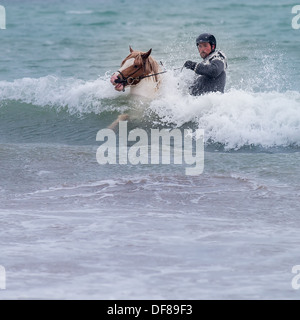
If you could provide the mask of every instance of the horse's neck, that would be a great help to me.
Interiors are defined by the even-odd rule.
[[[136,95],[144,96],[145,97],[154,98],[156,95],[158,91],[159,87],[159,76],[157,77],[158,79],[158,81],[156,81],[155,76],[151,76],[143,79],[136,85],[130,87],[130,93]]]

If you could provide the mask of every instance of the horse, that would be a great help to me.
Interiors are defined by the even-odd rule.
[[[129,46],[130,54],[122,61],[120,69],[114,73],[111,77],[110,81],[111,83],[117,91],[125,91],[125,88],[129,87],[130,91],[129,93],[133,95],[142,96],[151,99],[155,98],[158,93],[161,80],[160,75],[162,73],[159,65],[155,59],[150,56],[152,49],[146,52],[134,50]],[[124,114],[119,116],[117,120],[112,123],[108,128],[114,129],[117,125],[119,121],[128,120],[129,116],[126,114]]]

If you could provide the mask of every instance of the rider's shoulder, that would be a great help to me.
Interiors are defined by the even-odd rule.
[[[216,60],[214,59],[221,60],[225,60],[227,59],[226,56],[221,50],[218,50],[214,52],[208,57],[209,59],[209,61]]]

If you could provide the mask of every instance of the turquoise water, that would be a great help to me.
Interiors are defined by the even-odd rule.
[[[184,1],[39,1],[1,1],[6,10],[6,30],[0,30],[1,46],[0,79],[0,178],[1,251],[0,263],[7,271],[7,290],[0,290],[1,299],[39,298],[78,299],[299,299],[299,292],[291,287],[293,265],[300,264],[298,249],[299,229],[300,55],[300,31],[292,28],[292,8],[296,3],[288,1]],[[129,129],[137,127],[148,131],[156,127],[204,129],[205,153],[203,174],[194,177],[185,175],[185,165],[99,165],[96,159],[98,131],[106,127],[123,111],[135,116],[135,120],[129,123]],[[188,70],[173,71],[189,59],[200,62],[194,39],[202,32],[211,32],[217,37],[217,47],[227,55],[229,65],[225,93],[194,97],[187,93],[186,87],[192,76]],[[151,101],[115,91],[108,80],[129,52],[129,45],[138,50],[147,51],[152,47],[152,56],[167,69],[159,97]]]
[[[270,78],[275,82],[280,82],[276,75],[281,79],[280,87],[299,90],[299,53],[299,32],[291,27],[292,14],[291,9],[296,3],[283,1],[248,1],[244,4],[239,1],[229,1],[225,4],[217,1],[204,2],[188,1],[183,3],[166,0],[163,4],[158,1],[115,1],[52,1],[45,2],[37,1],[2,1],[7,11],[7,29],[1,32],[2,52],[1,80],[13,80],[25,77],[37,78],[53,74],[62,77],[73,77],[77,79],[92,80],[117,67],[123,57],[127,55],[129,45],[140,50],[147,50],[152,47],[154,56],[159,60],[168,61],[179,66],[189,57],[197,58],[194,42],[195,37],[205,29],[215,34],[220,48],[227,54],[230,64],[231,85],[235,87],[239,85],[236,81],[243,75],[244,80],[250,76],[254,82],[256,73],[261,71],[261,67],[268,68],[264,81]],[[276,83],[272,83],[273,89],[277,89]]]

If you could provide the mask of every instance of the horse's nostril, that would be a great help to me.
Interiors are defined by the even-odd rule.
[[[113,82],[118,83],[122,83],[123,82],[119,77]]]
[[[112,75],[110,80],[112,84],[113,84],[117,83],[115,82],[118,78],[117,75],[113,74],[115,75]]]

